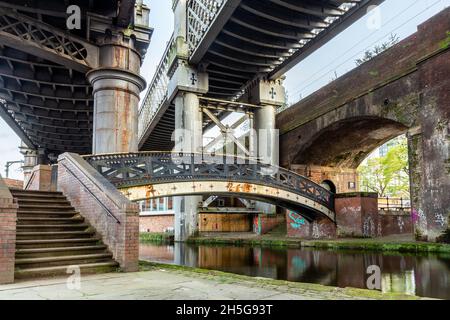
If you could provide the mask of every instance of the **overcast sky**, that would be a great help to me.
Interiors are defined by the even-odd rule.
[[[285,85],[288,91],[289,99],[291,103],[297,102],[300,98],[305,97],[329,82],[336,76],[340,76],[354,68],[356,59],[362,56],[365,50],[387,40],[392,32],[403,39],[415,32],[418,25],[425,21],[446,7],[450,6],[450,0],[387,0],[380,6],[379,11],[372,11],[302,62],[286,74]],[[172,0],[144,0],[151,7],[150,24],[155,30],[142,70],[142,74],[150,83],[154,72],[173,30],[173,14],[171,10]],[[4,177],[4,166],[7,161],[21,160],[22,156],[18,151],[20,140],[0,117],[0,173]],[[17,165],[10,169],[10,177],[21,179],[22,175]]]

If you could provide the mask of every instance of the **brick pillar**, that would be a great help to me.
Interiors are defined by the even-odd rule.
[[[337,233],[339,237],[376,237],[379,235],[378,212],[378,195],[375,193],[349,193],[345,194],[336,194],[335,199],[336,220],[337,226]]]
[[[12,283],[14,280],[15,252],[16,230],[16,226],[17,210],[18,206],[8,189],[4,183],[2,178],[0,175],[0,284]]]
[[[418,222],[425,216],[426,220],[426,232],[418,233],[420,223],[416,225],[416,235],[420,238],[433,242],[449,241],[445,238],[450,234],[450,151],[450,80],[449,76],[450,70],[450,53],[449,46],[442,38],[448,36],[450,13],[448,9],[445,15],[435,18],[436,25],[441,27],[420,27],[421,34],[425,37],[431,37],[438,32],[440,39],[435,42],[438,51],[431,57],[418,64],[418,71],[422,89],[421,94],[419,119],[421,126],[421,136],[418,147],[422,156],[417,158],[423,163],[417,163],[416,167],[420,172],[421,178],[418,196],[413,203]]]
[[[52,181],[52,166],[48,165],[38,165],[33,168],[28,180],[25,182],[24,189],[28,190],[43,191],[56,191],[56,186],[55,181]]]

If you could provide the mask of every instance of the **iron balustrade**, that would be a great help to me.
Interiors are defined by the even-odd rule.
[[[305,177],[297,174],[286,169],[259,162],[253,159],[243,158],[233,156],[198,154],[185,154],[153,152],[143,152],[141,153],[94,155],[84,157],[97,171],[118,188],[124,188],[138,186],[181,182],[186,181],[223,181],[243,183],[252,183],[285,190],[307,198],[334,212],[334,194]]]
[[[393,211],[400,211],[402,210],[407,211],[411,209],[411,200],[409,199],[399,198],[395,198],[383,197],[378,199],[378,206],[379,210],[388,211],[392,210]]]
[[[139,111],[138,126],[138,137],[140,142],[146,133],[148,128],[152,123],[159,110],[167,101],[167,94],[169,81],[168,72],[171,50],[175,43],[172,34],[172,36],[168,43],[164,54],[157,68],[148,90]]]
[[[219,14],[222,9],[226,6],[227,0],[190,0],[188,3],[187,15],[188,39],[188,44],[190,53],[191,55],[200,44],[205,35],[209,30],[215,19]]]

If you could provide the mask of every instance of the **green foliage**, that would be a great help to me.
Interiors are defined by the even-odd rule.
[[[357,67],[358,66],[359,66],[366,62],[371,60],[375,57],[388,49],[399,42],[399,38],[396,34],[391,34],[390,37],[387,42],[385,42],[380,45],[375,46],[373,49],[366,50],[363,57],[356,60]]]
[[[369,159],[366,163],[362,164],[358,170],[360,174],[362,190],[365,191],[378,193],[380,197],[388,197],[409,198],[409,179],[408,156],[408,150],[406,138],[400,138],[400,143],[390,148],[390,149],[384,157],[378,157]]]

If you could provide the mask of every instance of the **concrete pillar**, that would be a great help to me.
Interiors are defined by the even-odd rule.
[[[38,154],[36,150],[32,149],[31,149],[22,142],[21,141],[21,145],[19,148],[20,152],[24,157],[24,162],[22,167],[24,176],[24,187],[26,186],[30,177],[34,167],[38,164]]]
[[[257,139],[256,154],[260,161],[276,166],[279,166],[279,134],[276,128],[276,109],[286,103],[285,89],[282,84],[282,79],[272,81],[260,80],[251,87],[248,93],[248,99],[250,103],[256,104],[262,107],[255,111],[253,126],[256,131]],[[276,206],[268,204],[257,202],[256,209],[267,214],[276,214]]]
[[[93,86],[94,104],[93,153],[94,154],[128,152],[138,152],[138,114],[139,96],[146,86],[146,82],[139,74],[141,59],[139,52],[134,49],[132,40],[126,41],[118,37],[108,36],[100,48],[100,68],[91,71],[87,74],[87,78]]]
[[[193,93],[180,91],[175,99],[175,151],[185,153],[201,153],[203,144],[202,127],[202,112],[199,106],[199,100],[197,95]],[[202,203],[202,196],[188,196],[184,197],[174,197],[175,224],[175,241],[185,241],[190,237],[195,235],[198,231],[198,210],[200,203]]]
[[[276,114],[276,106],[270,105],[263,105],[260,109],[255,112],[254,121],[254,128],[257,134],[258,148],[258,156],[262,161],[266,163],[270,163],[271,165],[278,166],[279,162],[279,138],[278,133],[276,129],[276,124],[275,120]]]

